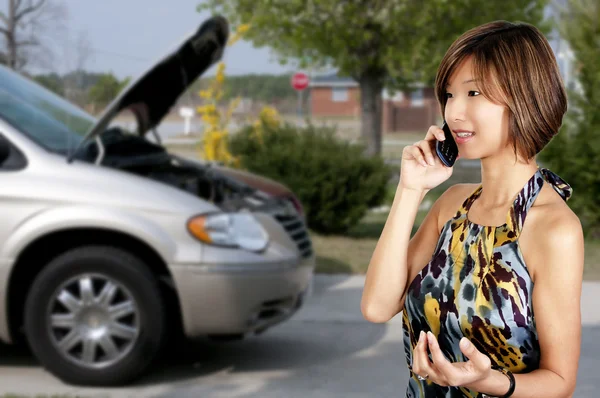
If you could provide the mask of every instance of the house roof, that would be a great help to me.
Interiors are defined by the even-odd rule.
[[[324,74],[316,76],[310,78],[309,87],[340,87],[342,88],[359,87],[359,83],[352,78],[347,76],[340,76],[335,73]],[[423,88],[427,86],[420,82],[415,82],[412,86],[416,89]]]
[[[334,73],[323,75],[312,77],[310,80],[309,87],[358,87],[358,83],[350,77],[343,76],[339,76]]]

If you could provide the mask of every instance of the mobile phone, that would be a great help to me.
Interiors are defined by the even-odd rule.
[[[454,164],[458,155],[458,148],[456,143],[453,137],[450,129],[445,121],[442,127],[445,134],[445,140],[443,141],[436,140],[436,152],[438,156],[444,165],[451,168]]]

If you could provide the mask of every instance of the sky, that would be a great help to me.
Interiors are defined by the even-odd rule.
[[[76,59],[74,48],[79,36],[84,35],[92,48],[91,54],[84,65],[85,70],[96,72],[112,72],[120,79],[130,76],[136,78],[166,54],[179,45],[186,36],[195,30],[209,16],[208,12],[198,13],[196,9],[201,0],[51,0],[62,2],[67,10],[68,16],[64,22],[66,30],[52,39],[55,47],[55,56],[51,70],[32,70],[33,73],[53,71],[63,74],[75,69]],[[240,41],[225,50],[226,74],[233,75],[252,73],[272,73],[276,74],[294,72],[293,65],[281,66],[268,48],[255,49],[249,42]],[[205,75],[214,75],[217,66],[213,66]],[[564,6],[565,0],[552,0]],[[558,60],[562,70],[562,60]]]
[[[113,72],[119,79],[128,76],[136,77],[164,55],[173,49],[190,33],[196,29],[210,14],[206,12],[198,13],[195,8],[202,0],[176,0],[172,1],[158,0],[62,0],[68,12],[68,17],[65,21],[66,31],[66,43],[75,43],[79,35],[85,35],[92,47],[92,52],[83,69],[96,72]],[[249,73],[284,73],[292,71],[290,66],[281,66],[268,49],[255,49],[249,42],[239,41],[232,46],[227,48],[223,59],[226,63],[226,73],[233,75]],[[56,58],[53,67],[61,73],[72,70],[75,54],[67,55],[61,50],[62,55]],[[213,74],[216,68],[213,66],[207,75]]]

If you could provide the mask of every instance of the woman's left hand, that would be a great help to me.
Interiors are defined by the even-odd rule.
[[[466,338],[462,338],[459,345],[462,353],[470,360],[465,362],[452,363],[446,359],[439,346],[438,342],[435,337],[431,332],[425,333],[421,332],[418,343],[415,347],[413,354],[413,362],[412,369],[414,373],[430,380],[434,383],[443,386],[467,386],[487,378],[491,372],[491,361],[486,355],[482,353]],[[427,347],[429,347],[433,361],[430,361],[427,352]]]

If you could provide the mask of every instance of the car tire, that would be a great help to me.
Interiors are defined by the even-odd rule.
[[[93,386],[111,386],[127,384],[143,374],[159,353],[165,339],[165,308],[157,280],[143,262],[132,254],[117,248],[105,246],[85,246],[68,251],[52,260],[35,279],[27,296],[25,307],[25,334],[34,355],[49,372],[69,384]]]

